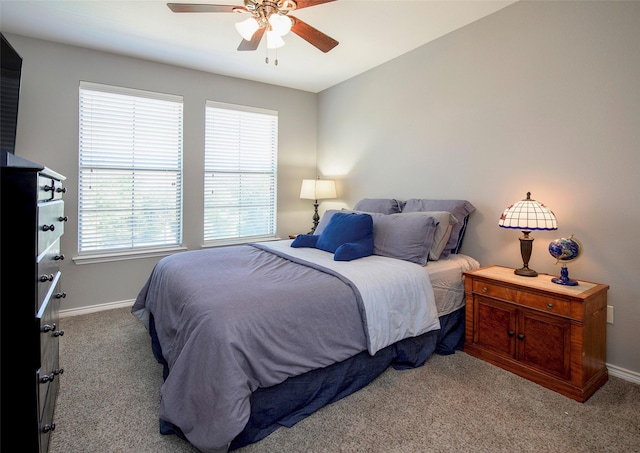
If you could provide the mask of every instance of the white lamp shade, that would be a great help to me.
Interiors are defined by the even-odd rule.
[[[335,181],[333,180],[306,179],[303,180],[300,195],[300,199],[311,199],[313,200],[337,198]]]
[[[558,229],[557,220],[553,212],[544,205],[530,198],[530,193],[527,193],[527,198],[517,202],[506,209],[501,216],[499,222],[499,227],[515,229],[526,231],[539,230],[554,230]]]
[[[252,17],[251,17],[243,21],[235,24],[236,29],[243,39],[250,41],[252,38],[254,33],[258,30],[259,26],[256,20]]]
[[[278,14],[272,14],[269,18],[269,22],[271,26],[273,31],[277,33],[278,35],[283,36],[287,34],[291,30],[292,24],[292,20],[288,17],[284,15]]]

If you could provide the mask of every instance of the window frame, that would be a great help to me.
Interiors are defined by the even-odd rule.
[[[183,159],[184,125],[184,101],[182,96],[80,81],[78,105],[78,217],[77,256],[72,259],[79,264],[166,255],[184,249],[183,243],[184,165]],[[90,245],[81,249],[83,228],[87,228],[82,222],[87,219],[83,212],[83,203],[90,199],[90,195],[85,196],[87,185],[83,175],[92,170],[106,173],[111,165],[113,173],[125,178],[128,171],[131,185],[125,185],[125,191],[129,188],[132,206],[136,204],[137,195],[142,194],[148,200],[159,204],[160,209],[155,211],[169,216],[163,223],[169,222],[169,237],[173,239],[162,244],[162,237],[155,239],[156,244],[136,244],[136,234],[140,232],[141,211],[139,206],[132,208],[131,212],[138,215],[138,221],[133,220],[129,230],[132,246],[96,248],[99,244]],[[98,108],[87,111],[84,105],[90,92],[96,92],[106,96],[110,95],[134,97],[129,103],[151,108],[141,113],[124,111],[125,116],[131,112],[132,118],[151,119],[150,127],[131,120],[130,134],[138,139],[141,131],[145,132],[166,125],[163,118],[158,119],[156,115],[162,102],[173,103],[165,105],[168,122],[167,144],[158,145],[155,134],[144,136],[132,146],[119,148],[109,142],[110,138],[103,144],[98,136],[94,143],[83,136],[91,132],[89,113],[98,114]],[[170,186],[167,193],[169,201],[175,198],[175,204],[157,200],[161,198],[148,189],[155,184]],[[137,172],[150,180],[142,184],[132,179]],[[108,121],[95,129],[103,132],[114,125]],[[92,152],[89,148],[93,144],[97,150],[97,160],[90,162]],[[171,175],[167,180],[163,175],[166,171]],[[120,112],[117,107],[110,113],[116,114]],[[104,146],[102,153],[96,148],[100,145]],[[83,115],[87,117],[86,129]],[[162,153],[157,152],[162,147]]]
[[[204,180],[203,207],[203,247],[211,247],[223,245],[273,240],[277,239],[276,233],[277,227],[277,202],[278,166],[278,138],[279,133],[278,118],[278,112],[274,110],[208,100],[205,103],[205,142],[203,174]],[[206,211],[211,208],[212,171],[220,173],[223,169],[212,164],[213,142],[215,131],[210,129],[213,125],[213,119],[209,116],[216,111],[221,112],[227,112],[229,116],[238,115],[240,121],[253,117],[255,118],[262,117],[265,122],[271,122],[269,131],[270,139],[263,135],[262,140],[268,141],[269,151],[264,155],[269,155],[269,171],[270,187],[269,191],[270,205],[268,209],[271,214],[269,224],[263,234],[246,235],[240,234],[236,236],[214,237],[208,234],[208,223],[212,215]],[[265,167],[261,169],[254,168],[250,171],[246,169],[236,168],[236,172],[229,169],[229,173],[236,173],[240,175],[248,175],[265,174]],[[246,133],[246,125],[238,124],[238,139],[247,139]],[[236,156],[239,158],[238,167],[242,167],[246,162],[242,156]],[[257,149],[248,147],[245,152],[249,154]],[[235,142],[235,146],[241,148],[241,144]],[[248,137],[256,140],[256,137]]]

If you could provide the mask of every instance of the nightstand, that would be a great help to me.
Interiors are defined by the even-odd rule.
[[[608,378],[606,363],[606,310],[608,285],[579,281],[577,286],[563,286],[551,282],[552,275],[541,275],[537,277],[515,276],[514,269],[500,266],[488,266],[465,272],[466,317],[465,352],[530,380],[580,402],[586,401]]]

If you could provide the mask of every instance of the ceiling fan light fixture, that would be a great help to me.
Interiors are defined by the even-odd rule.
[[[276,49],[281,47],[285,45],[284,41],[279,33],[273,30],[266,30],[267,49]]]
[[[285,35],[291,30],[292,26],[292,20],[287,16],[279,14],[272,14],[269,18],[269,22],[273,31],[277,33],[281,36]]]
[[[235,24],[235,28],[242,37],[244,39],[248,41],[252,39],[254,33],[258,30],[259,26],[258,22],[252,17],[251,17],[243,21]]]

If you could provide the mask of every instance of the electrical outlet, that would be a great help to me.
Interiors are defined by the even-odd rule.
[[[614,324],[614,307],[610,305],[607,305],[607,323],[612,324]]]

